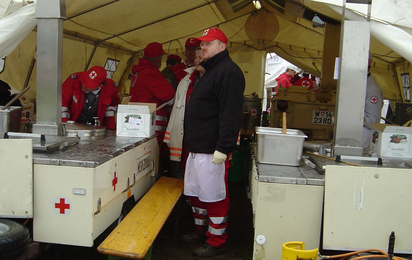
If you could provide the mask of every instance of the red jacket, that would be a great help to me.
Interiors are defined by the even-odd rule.
[[[131,81],[130,93],[131,97],[130,101],[133,102],[156,103],[158,107],[174,98],[175,92],[174,88],[166,78],[162,75],[160,71],[153,63],[146,59],[140,59],[139,63],[133,67],[132,71],[133,75]],[[159,143],[163,141],[164,133],[166,129],[169,116],[167,108],[164,107],[156,112],[156,131]]]
[[[283,73],[277,77],[276,80],[278,82],[278,86],[282,86],[284,88],[289,88],[291,84],[290,79],[291,81],[292,76],[285,73]]]
[[[82,84],[79,79],[83,72],[78,72],[69,76],[64,82],[62,86],[62,122],[66,122],[70,120],[76,121],[80,115],[84,105],[85,94],[82,90]],[[97,115],[102,125],[106,126],[107,129],[116,129],[115,113],[120,99],[116,84],[112,79],[107,78],[100,92],[97,107]]]
[[[186,63],[182,62],[183,63],[178,64],[170,69],[173,71],[176,81],[177,86],[181,80],[187,75],[187,72],[185,70],[187,67]]]
[[[275,92],[276,95],[279,91],[280,87],[287,88],[289,88],[291,84],[290,79],[291,81],[292,76],[285,73],[283,73],[277,77],[276,80],[278,84],[275,89],[273,89],[271,90]]]

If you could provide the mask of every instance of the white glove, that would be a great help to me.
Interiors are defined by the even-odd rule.
[[[226,160],[227,156],[227,155],[216,150],[215,151],[213,155],[213,158],[212,163],[217,164],[218,164],[218,165],[222,163]]]

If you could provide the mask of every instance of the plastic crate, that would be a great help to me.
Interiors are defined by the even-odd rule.
[[[407,121],[412,120],[412,104],[398,103],[396,105],[394,120],[393,122],[401,126],[407,122]]]

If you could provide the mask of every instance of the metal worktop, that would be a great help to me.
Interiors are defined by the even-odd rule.
[[[258,163],[255,155],[256,149],[256,145],[252,144],[251,152],[254,165],[256,168],[257,174],[257,178],[259,182],[279,183],[289,184],[308,185],[324,185],[324,175],[319,173],[315,168],[310,166],[306,164],[304,160],[301,161],[299,166],[286,166],[282,165],[268,164]]]
[[[357,166],[360,167],[378,167],[389,168],[412,169],[412,160],[403,158],[385,158],[367,157],[345,156],[341,156],[341,161],[336,163],[335,159],[327,156],[319,156],[314,153],[309,152],[307,153],[304,152],[299,166],[289,166],[270,164],[258,163],[255,156],[256,150],[256,144],[252,144],[252,156],[254,164],[256,168],[258,181],[262,182],[307,185],[324,185],[325,171],[327,165]]]
[[[142,144],[155,137],[116,137],[116,130],[106,130],[106,135],[95,140],[81,140],[75,137],[51,136],[46,136],[44,142],[40,141],[40,138],[32,138],[33,142],[33,161],[35,164],[58,165],[94,168],[125,152],[130,150],[137,146]]]

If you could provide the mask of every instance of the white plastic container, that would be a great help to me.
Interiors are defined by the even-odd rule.
[[[294,166],[299,166],[302,154],[303,146],[304,141],[307,137],[302,131],[293,129],[287,129],[287,133],[283,134],[281,128],[263,127],[256,127],[257,141],[257,162],[262,163],[283,165]]]

